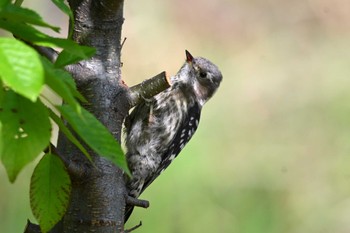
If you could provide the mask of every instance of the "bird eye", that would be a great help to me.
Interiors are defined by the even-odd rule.
[[[199,74],[201,78],[206,78],[207,77],[207,73],[203,71],[202,70]]]

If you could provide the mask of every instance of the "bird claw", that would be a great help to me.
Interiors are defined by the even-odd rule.
[[[142,226],[142,222],[140,221],[141,222],[137,225],[129,229],[125,230],[124,229],[124,233],[129,233],[133,231]]]

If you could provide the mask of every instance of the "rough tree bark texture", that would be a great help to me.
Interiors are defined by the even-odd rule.
[[[87,99],[89,104],[84,107],[92,113],[112,132],[116,139],[120,142],[122,122],[129,109],[127,94],[127,87],[122,83],[120,70],[121,34],[123,19],[123,0],[68,0],[69,4],[74,14],[75,21],[73,39],[80,44],[95,47],[97,52],[91,59],[82,62],[71,70],[79,90]],[[91,166],[82,153],[65,138],[63,134],[59,134],[59,140],[57,148],[58,152],[69,160],[71,164],[68,168],[72,182],[72,190],[69,208],[62,220],[53,231],[58,232],[93,232],[98,233],[123,232],[125,199],[126,193],[122,171],[107,160],[91,152],[96,167]]]

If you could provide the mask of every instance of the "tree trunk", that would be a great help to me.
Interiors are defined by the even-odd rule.
[[[123,21],[123,0],[68,0],[69,4],[74,14],[75,22],[74,26],[73,39],[80,44],[95,47],[97,52],[91,59],[81,62],[79,67],[75,67],[71,72],[76,82],[78,89],[86,98],[89,102],[84,107],[96,116],[109,130],[120,143],[122,123],[129,109],[127,88],[122,82],[120,69],[121,65],[120,59],[121,49],[121,33]],[[95,167],[85,157],[63,134],[59,132],[59,139],[57,149],[60,154],[65,156],[71,163],[74,169],[68,168],[71,174],[72,190],[70,202],[67,212],[61,221],[52,232],[93,232],[98,233],[123,232],[126,192],[123,177],[123,172],[109,161],[90,151],[93,157]]]

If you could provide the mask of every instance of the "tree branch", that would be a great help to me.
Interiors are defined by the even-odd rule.
[[[63,163],[69,174],[75,177],[81,177],[86,176],[88,171],[94,166],[93,165],[87,161],[84,163],[78,163],[73,160],[72,160],[66,156],[65,156],[59,152],[55,146],[51,143],[50,144],[44,151],[46,153],[52,152],[52,153],[60,158]]]
[[[146,80],[139,84],[134,86],[129,89],[129,96],[130,106],[133,107],[135,106],[144,100],[152,97],[170,87],[170,82],[165,71],[163,71],[163,72],[147,80]]]
[[[135,198],[130,196],[127,196],[126,198],[126,202],[128,205],[141,207],[144,208],[148,208],[149,206],[149,201]]]
[[[28,41],[26,41],[15,35],[13,35],[14,37],[15,38],[25,43],[33,48],[40,54],[45,57],[50,61],[53,63],[55,62],[58,56],[58,52],[55,50],[51,48],[43,46],[36,45]]]
[[[30,43],[29,45],[33,48],[40,54],[45,57],[50,61],[53,63],[57,60],[58,54],[58,52],[57,51],[53,49],[48,47],[40,46],[33,44]]]

